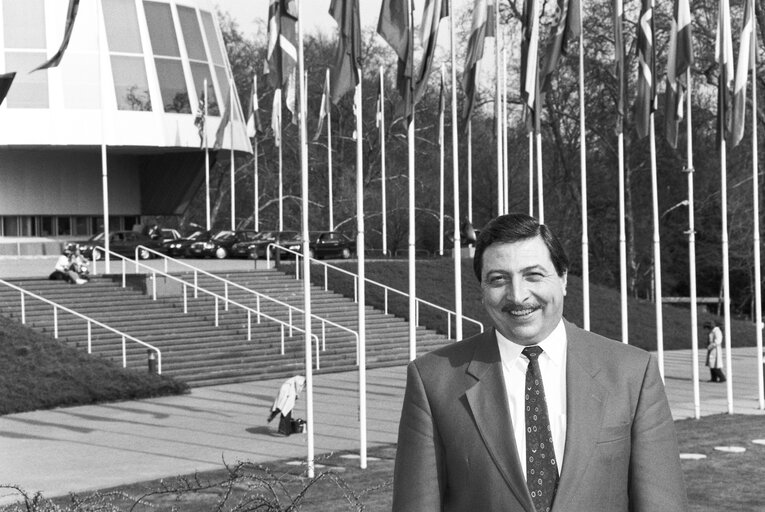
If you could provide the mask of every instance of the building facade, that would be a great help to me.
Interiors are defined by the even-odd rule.
[[[0,236],[83,236],[102,231],[106,202],[110,229],[131,229],[142,215],[180,214],[204,182],[205,151],[201,149],[201,132],[193,121],[204,102],[206,82],[207,113],[204,131],[210,148],[225,110],[232,109],[220,149],[251,152],[240,105],[233,91],[233,80],[212,0],[81,0],[68,49],[58,67],[30,73],[58,50],[63,36],[68,2],[64,0],[0,0],[0,69],[18,74],[0,110]]]

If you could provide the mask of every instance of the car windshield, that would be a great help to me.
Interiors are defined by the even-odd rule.
[[[242,241],[250,241],[257,240],[259,235],[259,234],[255,232],[245,231],[247,232],[242,232],[238,233],[238,238]]]
[[[213,240],[219,240],[233,236],[233,232],[229,231],[222,231],[218,233],[213,237]]]

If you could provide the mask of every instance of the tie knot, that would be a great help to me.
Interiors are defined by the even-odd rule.
[[[537,345],[531,346],[526,347],[522,350],[522,354],[531,360],[537,359],[539,355],[543,352],[543,349]]]

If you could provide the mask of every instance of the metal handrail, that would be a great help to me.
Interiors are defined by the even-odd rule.
[[[311,263],[319,264],[324,266],[324,286],[326,291],[328,288],[328,282],[327,269],[330,268],[353,277],[354,281],[354,301],[358,303],[358,276],[354,273],[311,257],[308,258]],[[415,325],[419,325],[419,306],[421,302],[424,305],[429,306],[447,314],[447,337],[451,339],[451,320],[452,316],[456,319],[456,312],[422,299],[415,297],[415,303],[416,307],[415,316]],[[384,292],[384,312],[388,315],[388,292],[392,292],[408,298],[409,294],[365,277],[365,282],[383,288]],[[299,258],[303,257],[302,253],[290,249],[275,243],[270,243],[267,248],[266,253],[267,264],[270,265],[270,248],[273,247],[286,252],[294,254],[296,258],[296,278],[299,279]],[[478,325],[480,332],[484,332],[484,325],[479,321],[462,315],[462,319],[471,323]]]
[[[183,298],[184,314],[188,314],[188,307],[187,286],[194,288],[194,298],[197,298],[200,291],[214,298],[215,327],[219,327],[219,301],[223,301],[226,312],[229,304],[239,307],[247,312],[247,340],[252,341],[252,315],[256,314],[256,323],[260,324],[263,317],[280,325],[281,337],[281,355],[285,355],[285,327],[289,328],[290,338],[294,329],[305,334],[306,330],[266,314],[199,286],[195,283],[191,284],[178,277],[156,269],[139,261],[136,256],[135,265],[135,270],[137,274],[141,267],[145,267],[152,275],[152,299],[157,300],[156,281],[157,274],[180,283],[183,289]],[[126,288],[126,264],[134,261],[110,250],[109,254],[122,260],[122,287]],[[319,339],[315,334],[310,334],[316,343],[316,368],[320,370]],[[94,258],[93,276],[97,271]],[[104,248],[96,248],[99,252],[104,252]]]
[[[304,310],[300,308],[244,286],[240,284],[211,273],[194,266],[171,257],[142,245],[138,245],[135,250],[136,261],[138,260],[139,250],[142,249],[163,259],[164,261],[165,274],[168,274],[168,263],[169,261],[194,271],[194,283],[196,286],[198,281],[197,274],[199,273],[221,282],[224,284],[224,297],[227,302],[228,300],[229,285],[246,292],[256,296],[256,306],[257,310],[261,309],[261,299],[265,300],[288,309],[289,325],[292,325],[293,311],[299,314],[304,314]],[[355,338],[357,351],[357,365],[358,363],[359,335],[358,332],[320,316],[312,313],[311,318],[321,321],[322,339],[322,350],[326,350],[326,326],[334,327],[352,334]]]
[[[8,282],[4,280],[0,279],[0,283],[11,288],[21,292],[21,320],[22,324],[26,324],[26,307],[24,299],[26,295],[53,306],[54,326],[54,338],[58,340],[58,309],[64,311],[87,321],[87,331],[88,353],[92,354],[92,323],[114,333],[122,337],[122,346],[123,368],[127,368],[126,339],[133,341],[142,345],[157,353],[157,373],[162,374],[162,361],[161,352],[158,348],[100,322],[92,318],[75,311]]]

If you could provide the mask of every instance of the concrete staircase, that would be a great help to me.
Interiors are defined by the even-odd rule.
[[[259,324],[254,314],[248,321],[246,311],[231,304],[227,310],[224,301],[218,300],[218,327],[215,326],[215,298],[200,292],[198,298],[188,297],[188,313],[183,313],[183,299],[179,286],[162,287],[157,300],[151,300],[152,281],[141,275],[131,275],[125,288],[121,288],[121,278],[99,277],[82,286],[40,279],[10,281],[18,286],[155,346],[162,351],[162,372],[196,386],[285,377],[304,372],[304,337],[302,332],[282,328],[278,323],[263,319]],[[408,322],[367,306],[366,325],[367,367],[379,367],[406,363],[408,359]],[[313,351],[315,371],[324,372],[351,370],[356,368],[356,338],[353,334],[313,319],[312,330],[327,349],[319,353],[320,370],[316,370],[316,346]],[[274,269],[225,274],[227,279],[301,309],[303,305],[303,283]],[[357,327],[357,304],[341,295],[311,286],[312,313],[355,331]],[[58,335],[61,340],[80,349],[87,349],[87,322],[59,310],[58,317]],[[93,353],[122,364],[122,338],[93,325],[91,333],[91,348]],[[26,299],[25,310],[27,324],[39,331],[54,335],[53,307],[33,299]],[[21,320],[19,292],[0,285],[0,313]],[[448,342],[446,337],[418,326],[417,331],[418,353],[424,353]],[[128,368],[147,368],[147,349],[127,340],[126,357]],[[286,322],[289,318],[288,308],[261,299],[261,312]],[[228,299],[255,308],[255,295],[229,285]],[[224,283],[209,277],[200,277],[198,285],[224,296]],[[292,324],[303,327],[303,314],[293,311]],[[284,331],[284,356],[280,353]],[[252,327],[248,342],[248,325]]]

